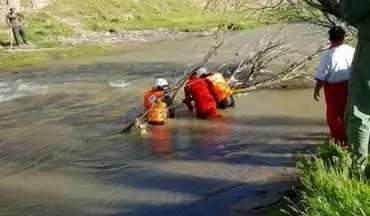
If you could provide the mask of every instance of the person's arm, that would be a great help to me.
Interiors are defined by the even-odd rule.
[[[192,100],[188,87],[189,86],[185,86],[184,89],[185,99],[182,101],[192,113],[193,110],[193,107],[191,102]]]
[[[13,27],[10,21],[9,14],[6,16],[6,22],[11,29]]]
[[[314,89],[314,99],[317,101],[319,101],[320,93],[320,91],[325,82],[320,80],[316,79],[316,83]]]
[[[22,24],[23,19],[23,15],[19,12],[17,13],[18,21]]]
[[[171,97],[168,95],[163,98],[164,102],[168,105],[166,106],[169,107],[169,118],[175,118],[175,112],[174,107],[171,106],[173,105]]]
[[[320,91],[325,82],[328,78],[331,64],[329,60],[329,55],[324,54],[320,61],[319,67],[316,73],[315,80],[316,78],[316,83],[314,89],[314,99],[317,101],[319,101],[320,93]]]

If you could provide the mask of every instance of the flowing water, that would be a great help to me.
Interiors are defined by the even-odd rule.
[[[178,41],[170,41],[144,46],[139,49],[123,54],[79,61],[57,63],[44,68],[29,68],[18,71],[3,72],[0,77],[0,215],[172,215],[221,215],[231,204],[261,191],[262,179],[269,178],[277,182],[281,176],[292,173],[294,166],[291,157],[293,153],[321,139],[326,130],[324,122],[324,104],[313,101],[311,90],[270,91],[264,90],[236,97],[237,108],[223,112],[226,121],[218,122],[196,120],[188,112],[180,112],[178,118],[170,121],[169,125],[153,128],[150,138],[117,135],[125,123],[139,112],[143,94],[152,84],[155,77],[169,76],[175,71],[182,71],[188,63],[199,59],[212,42],[208,37]],[[260,37],[262,30],[254,30],[233,41],[219,52],[217,57],[209,63],[210,67],[229,61],[234,46],[252,42]],[[315,36],[300,36],[295,46],[309,52]],[[297,27],[292,27],[286,34],[297,33]]]

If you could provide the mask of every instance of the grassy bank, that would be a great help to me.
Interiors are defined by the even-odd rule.
[[[358,177],[351,177],[351,159],[349,153],[340,149],[340,148],[333,144],[329,143],[321,147],[318,152],[318,156],[298,163],[298,172],[302,189],[302,205],[305,209],[300,212],[301,215],[313,216],[324,215],[354,215],[358,216],[363,215],[370,215],[370,187],[366,179],[366,175],[363,173]]]
[[[249,11],[237,13],[231,9],[226,11],[222,17],[220,15],[220,8],[216,8],[212,11],[204,11],[205,0],[111,0],[107,1],[99,0],[59,0],[51,1],[47,6],[40,10],[36,11],[32,9],[32,0],[21,0],[27,34],[30,42],[40,48],[56,48],[52,50],[36,52],[20,53],[4,53],[0,55],[0,68],[5,68],[17,66],[24,66],[44,63],[51,59],[55,59],[73,57],[77,55],[94,55],[97,53],[109,53],[113,48],[110,46],[102,47],[100,46],[95,49],[89,49],[94,45],[63,48],[60,43],[66,38],[77,38],[79,33],[106,31],[113,33],[118,33],[122,30],[146,30],[167,29],[171,31],[193,32],[210,29],[214,29],[220,25],[227,27],[233,26],[234,30],[241,30],[250,29],[289,20],[284,18],[288,12],[285,10],[280,10],[266,11],[264,16],[248,16]],[[5,47],[10,45],[10,29],[5,25],[0,26],[0,44]]]
[[[194,32],[204,30],[213,29],[221,25],[226,26],[232,23],[237,30],[249,29],[279,22],[281,16],[269,13],[266,16],[253,18],[244,13],[237,13],[231,10],[227,12],[221,17],[219,11],[207,12],[203,11],[205,0],[139,0],[133,1],[127,0],[112,0],[108,1],[98,0],[58,0],[52,1],[45,7],[37,11],[32,10],[32,5],[31,0],[22,0],[24,19],[30,41],[41,47],[57,46],[60,39],[66,37],[75,37],[79,32],[96,31],[108,31],[115,34],[121,30],[148,30],[165,29],[172,31]],[[9,29],[4,25],[0,27],[0,41],[9,41]]]
[[[113,0],[109,1],[89,0],[80,1],[74,0],[57,0],[48,6],[45,10],[59,17],[70,17],[69,22],[73,24],[80,24],[83,29],[98,31],[104,30],[113,32],[121,29],[136,30],[144,30],[163,28],[173,31],[199,31],[202,29],[208,29],[217,27],[221,23],[225,24],[232,23],[238,23],[242,29],[255,27],[273,20],[273,18],[268,19],[264,17],[259,21],[252,19],[245,20],[240,14],[231,11],[226,13],[224,17],[221,18],[219,13],[212,13],[204,12],[203,8],[206,1],[202,0],[143,0],[131,1]],[[66,4],[70,7],[65,7]]]
[[[46,50],[31,52],[8,53],[4,53],[0,54],[0,69],[10,68],[15,67],[30,66],[44,64],[52,60],[57,60],[70,59],[83,56],[92,56],[103,55],[116,52],[120,52],[125,51],[129,49],[129,47],[108,45],[77,45],[73,46],[55,49]]]
[[[358,216],[365,216],[370,215],[370,187],[368,178],[370,173],[362,172],[358,172],[355,176],[351,167],[351,158],[349,153],[332,143],[326,143],[318,148],[317,156],[307,158],[297,163],[299,182],[298,188],[294,193],[290,192],[285,196],[289,199],[282,206],[269,211],[268,216],[292,216],[296,215],[305,216],[345,216],[349,215]]]

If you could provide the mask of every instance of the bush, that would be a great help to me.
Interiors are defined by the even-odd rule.
[[[297,164],[298,172],[302,189],[301,194],[302,202],[304,209],[300,214],[309,216],[336,215],[341,216],[354,215],[358,216],[363,215],[370,215],[370,187],[364,178],[351,177],[351,161],[349,153],[332,143],[327,143],[319,148],[317,156],[308,158]]]

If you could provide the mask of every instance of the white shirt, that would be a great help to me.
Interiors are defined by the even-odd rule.
[[[330,83],[336,83],[344,81],[349,80],[350,71],[355,49],[348,45],[344,44],[333,48],[326,51],[321,58],[319,67],[316,74],[316,79]]]

